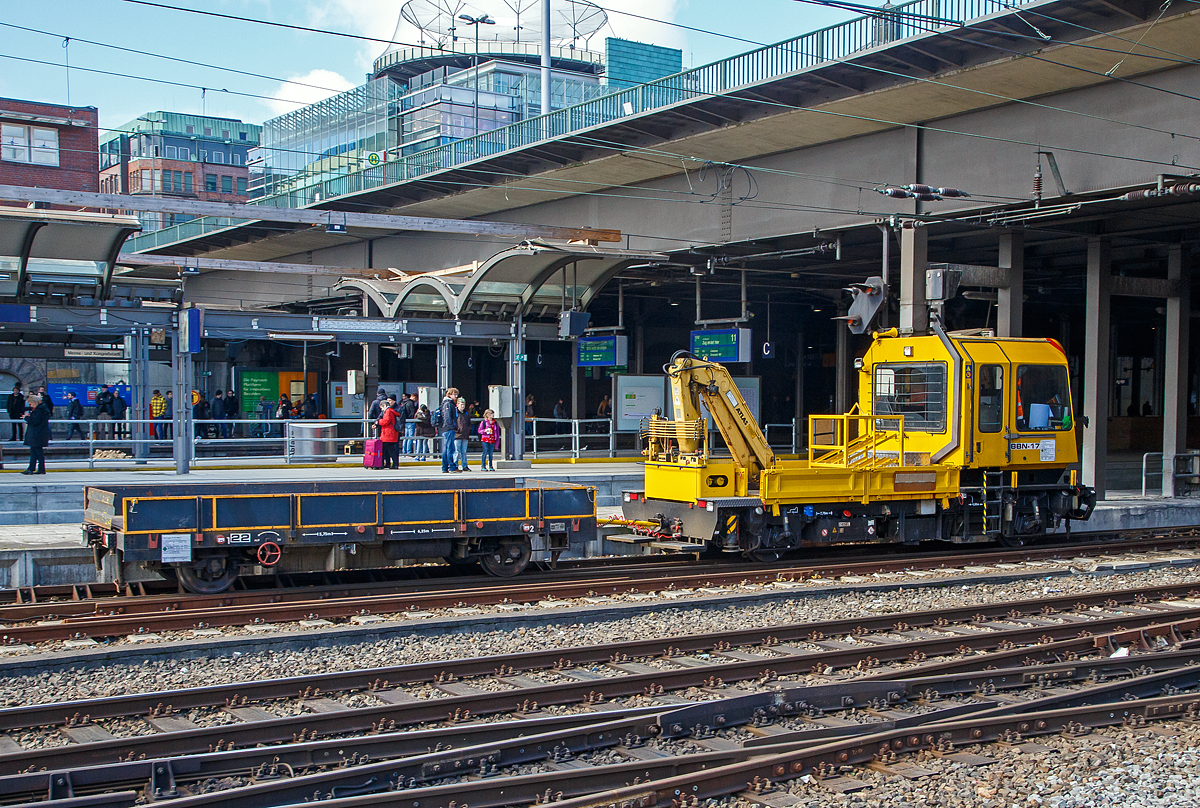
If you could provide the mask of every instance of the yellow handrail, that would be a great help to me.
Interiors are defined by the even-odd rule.
[[[879,416],[858,414],[856,406],[850,413],[836,415],[816,415],[809,418],[809,463],[810,467],[848,468],[858,470],[874,470],[904,465],[904,431],[903,416]]]

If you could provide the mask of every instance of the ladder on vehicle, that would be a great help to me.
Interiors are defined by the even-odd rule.
[[[1004,502],[1003,497],[1005,489],[1004,476],[1006,472],[995,470],[985,470],[983,480],[983,533],[988,534],[1000,534],[1002,527]]]

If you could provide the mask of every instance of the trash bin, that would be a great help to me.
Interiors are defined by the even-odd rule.
[[[288,462],[337,462],[337,423],[304,422],[288,421]]]

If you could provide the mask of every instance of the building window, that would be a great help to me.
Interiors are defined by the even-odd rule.
[[[160,146],[156,145],[152,145],[152,157],[160,157]]]
[[[148,169],[140,169],[140,183],[139,190],[148,191],[152,189],[151,180],[151,171]]]
[[[59,166],[59,152],[58,131],[52,128],[32,127],[5,123],[0,128],[0,159],[10,161],[49,166]]]
[[[238,177],[236,181],[237,185],[237,193],[243,196],[247,194],[247,179],[243,177]]]
[[[205,191],[216,192],[218,187],[218,179],[217,175],[209,174],[205,174]]]
[[[213,152],[211,161],[214,163],[223,164],[225,163],[225,156],[223,152]]]
[[[180,171],[172,171],[172,190],[176,192],[182,192],[183,188],[183,173]]]
[[[165,155],[167,159],[177,159],[177,148],[174,146],[169,146],[169,145],[165,147]]]
[[[244,141],[248,140],[247,139],[247,133],[243,132],[239,132],[239,140]]]
[[[242,158],[241,154],[237,153],[232,153],[232,164],[237,165],[242,165]]]
[[[233,193],[233,177],[226,175],[221,177],[221,191],[224,193]]]
[[[195,129],[194,125],[185,125],[185,134],[191,135],[195,133]]]
[[[199,158],[202,163],[207,161],[207,150],[200,150],[199,155],[200,153],[200,158]]]
[[[183,189],[184,193],[193,193],[193,175],[190,171],[183,174]]]
[[[188,160],[193,159],[189,148],[185,147],[178,147],[178,159],[183,160]]]
[[[204,130],[204,134],[207,138],[212,136],[212,131],[213,131],[211,127],[205,127]]]
[[[875,366],[875,385],[873,415],[878,416],[903,415],[903,429],[912,431],[944,432],[946,424],[946,366],[942,363],[880,364]],[[895,431],[898,420],[879,418],[877,429]]]
[[[230,131],[228,130],[222,130],[222,134],[221,135],[222,139],[227,140],[231,139],[230,138]]]

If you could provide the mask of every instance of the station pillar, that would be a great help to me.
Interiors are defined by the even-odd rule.
[[[835,365],[835,413],[847,413],[852,405],[852,386],[854,370],[852,363],[850,346],[851,334],[849,328],[839,320],[836,324]],[[838,315],[842,317],[847,316],[848,308],[844,306],[838,306]]]
[[[173,452],[176,474],[189,474],[194,446],[192,439],[192,402],[191,397],[192,377],[192,355],[184,350],[179,337],[179,333],[176,329],[172,334],[172,381],[173,397],[172,408]]]
[[[1169,498],[1176,497],[1175,456],[1186,451],[1189,367],[1190,276],[1184,272],[1182,246],[1175,244],[1168,247],[1168,282],[1173,283],[1178,291],[1166,300],[1166,328],[1163,369],[1164,385],[1163,413],[1164,417],[1162,495]]]
[[[1084,483],[1094,488],[1098,499],[1104,499],[1106,491],[1107,437],[1110,400],[1110,335],[1111,243],[1106,239],[1095,237],[1088,239],[1085,315],[1087,338],[1085,352],[1083,390],[1085,425],[1083,432],[1082,476]]]
[[[1004,273],[1007,284],[998,288],[997,313],[997,337],[1021,337],[1023,328],[1024,233],[1020,231],[1012,231],[1000,235],[998,268]]]
[[[901,257],[900,266],[900,317],[899,330],[903,333],[922,335],[928,332],[929,316],[926,295],[926,273],[928,266],[928,230],[922,227],[905,227],[900,230]]]

